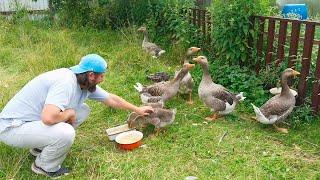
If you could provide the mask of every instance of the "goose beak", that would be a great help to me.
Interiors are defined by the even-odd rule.
[[[201,50],[201,48],[195,47],[191,50],[193,50],[193,53],[195,53]]]
[[[296,76],[300,75],[300,72],[293,70],[293,75]]]
[[[139,32],[144,31],[144,27],[140,27],[137,31]]]
[[[195,67],[195,64],[189,64],[188,62],[187,66],[188,70],[189,70]]]
[[[193,58],[193,62],[194,60],[197,64],[198,63],[200,59],[198,58],[200,57],[195,57],[197,58]]]

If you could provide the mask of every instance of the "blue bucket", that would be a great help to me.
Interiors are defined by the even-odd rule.
[[[307,4],[285,4],[282,10],[282,14],[284,18],[290,18],[294,17],[299,19],[304,20],[308,18],[308,9],[306,5]]]

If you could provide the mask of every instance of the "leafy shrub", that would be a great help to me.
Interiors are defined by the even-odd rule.
[[[140,25],[146,22],[146,20],[149,16],[151,9],[152,11],[151,7],[155,6],[157,3],[157,1],[153,0],[115,0],[111,2],[109,9],[110,8],[109,16],[110,18],[110,24],[112,28],[113,29],[120,28],[124,26],[136,25]]]
[[[20,4],[21,3],[15,2],[15,3],[11,5],[13,5],[15,10],[12,14],[11,19],[10,17],[10,22],[14,24],[22,24],[27,21],[28,21],[28,13],[27,9]]]
[[[172,0],[163,0],[154,5],[149,7],[151,10],[146,23],[150,33],[157,42],[165,43],[172,42],[173,44],[180,43],[185,47],[194,46],[200,46],[204,45],[204,40],[200,32],[189,22],[188,15],[190,11],[190,8],[194,7],[194,2],[190,1]]]
[[[260,69],[258,77],[263,83],[263,85],[264,89],[268,90],[271,88],[276,87],[280,87],[281,85],[281,75],[283,71],[287,68],[287,63],[283,62],[284,63],[279,64],[279,66],[276,66],[275,62],[273,62],[271,63],[265,67]]]
[[[58,12],[60,19],[60,24],[68,26],[87,26],[102,29],[104,28],[119,29],[124,27],[133,26],[147,25],[151,39],[156,42],[162,44],[181,43],[185,46],[204,44],[202,36],[195,27],[190,24],[187,15],[190,10],[190,8],[194,6],[194,2],[181,0],[159,0],[161,1],[153,0],[99,0],[93,1],[81,0],[77,1],[65,0],[55,0],[54,5]]]
[[[271,88],[280,86],[280,76],[281,72],[280,72],[279,68],[275,68],[274,66],[268,66],[265,68],[260,70],[259,73],[259,78],[263,83],[263,88],[267,90]]]
[[[58,12],[62,24],[68,26],[87,26],[96,28],[101,29],[106,28],[119,29],[117,28],[127,27],[131,25],[140,25],[144,23],[148,17],[152,7],[156,4],[160,4],[155,0],[94,0],[96,1],[80,0],[76,1],[70,0],[54,0],[53,6]]]
[[[261,14],[268,15],[270,8],[270,0],[214,0],[210,9],[212,16],[214,26],[212,34],[215,52],[219,60],[222,60],[234,64],[248,63],[247,66],[253,65],[250,56],[251,52],[247,50],[249,47],[247,41],[250,36],[256,36],[255,31],[249,31],[250,21],[250,16],[258,14],[263,15]]]
[[[105,15],[109,12],[107,9],[104,5],[105,0],[93,1],[81,0],[77,1],[67,0],[59,0],[57,1],[56,1],[54,7],[58,10],[58,14],[60,21],[59,21],[62,25],[71,27],[72,26],[92,26],[98,28],[100,24],[106,24],[104,23],[108,18],[109,17]],[[98,19],[103,21],[104,22],[99,22],[97,21]]]
[[[297,128],[305,124],[309,124],[315,119],[313,115],[311,106],[309,104],[305,104],[301,106],[299,106],[294,108],[292,113],[288,122],[293,128]]]

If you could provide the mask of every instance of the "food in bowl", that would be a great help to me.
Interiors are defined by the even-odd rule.
[[[124,132],[118,135],[115,140],[117,143],[119,148],[125,150],[132,150],[140,146],[142,142],[143,141],[141,141],[143,137],[143,133],[139,131],[134,130],[132,131]]]

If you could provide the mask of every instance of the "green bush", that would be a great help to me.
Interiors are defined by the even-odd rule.
[[[115,29],[120,29],[124,27],[147,25],[151,39],[157,43],[167,46],[171,44],[180,43],[186,47],[192,45],[204,45],[204,41],[202,36],[195,27],[190,24],[187,15],[191,7],[194,7],[194,2],[190,1],[176,0],[107,0],[89,1],[85,0],[73,1],[69,0],[55,0],[54,5],[55,9],[57,10],[60,21],[59,22],[63,25],[71,27],[86,26],[102,29],[108,28]]]
[[[197,28],[192,25],[189,21],[187,16],[190,11],[190,8],[194,7],[194,3],[191,1],[167,0],[163,0],[154,5],[149,7],[151,10],[147,20],[146,24],[149,30],[149,32],[153,37],[154,40],[163,44],[170,42],[169,44],[181,43],[185,48],[191,46],[201,46],[203,39],[202,35],[197,30]]]
[[[296,107],[294,109],[292,113],[289,118],[290,118],[290,121],[287,122],[294,128],[298,128],[303,125],[308,124],[310,124],[315,118],[312,113],[312,109],[310,105],[308,104],[304,104],[304,105]]]
[[[277,66],[276,67],[276,62],[272,62],[272,63],[265,67],[260,69],[258,77],[263,83],[263,85],[264,89],[268,90],[274,87],[280,87],[281,85],[281,77],[282,73],[287,67],[287,63],[285,62],[282,63]]]
[[[151,9],[147,7],[154,5],[157,1],[153,0],[98,0],[94,1],[82,0],[75,1],[71,0],[55,0],[54,6],[57,11],[63,25],[68,26],[87,26],[96,28],[101,29],[109,28],[116,29],[136,24],[143,24],[147,18],[149,13]]]
[[[250,57],[251,51],[248,51],[248,38],[256,35],[254,31],[249,31],[250,21],[250,16],[259,14],[260,15],[266,15],[270,14],[270,10],[271,8],[270,4],[274,3],[274,0],[214,0],[210,9],[214,26],[213,27],[212,37],[213,39],[213,44],[217,58],[224,61],[234,64],[241,64],[248,63],[249,66],[253,64]]]

